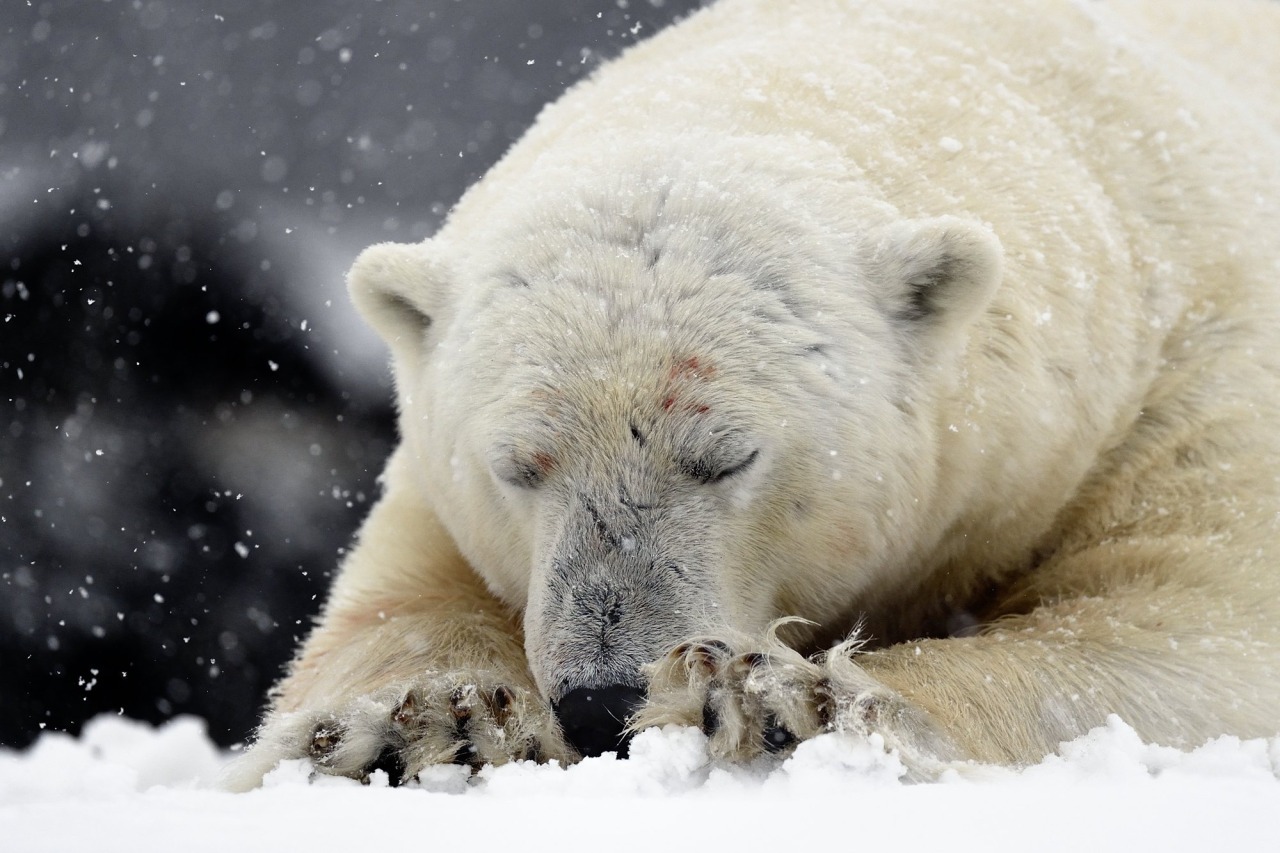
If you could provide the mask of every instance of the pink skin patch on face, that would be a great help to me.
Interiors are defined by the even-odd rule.
[[[672,381],[686,381],[692,379],[711,379],[718,373],[715,367],[696,356],[690,356],[675,363],[669,370],[668,378]]]
[[[697,356],[689,356],[674,363],[668,370],[667,388],[660,405],[665,413],[677,408],[681,411],[700,415],[710,412],[710,407],[695,400],[687,398],[695,382],[708,380],[714,377],[718,371],[713,365]]]
[[[556,468],[557,462],[553,456],[544,452],[537,452],[533,454],[531,461],[540,474],[544,475],[548,474]]]

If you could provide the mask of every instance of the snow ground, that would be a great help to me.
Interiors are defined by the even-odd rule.
[[[216,777],[228,756],[211,745],[199,720],[183,717],[157,729],[115,717],[98,717],[79,738],[47,733],[26,753],[0,751],[0,849],[17,853],[48,851],[261,851],[395,849],[548,850],[556,853],[699,850],[892,849],[943,851],[1230,851],[1280,851],[1280,737],[1246,741],[1223,737],[1189,753],[1145,744],[1119,719],[1067,745],[1038,765],[1018,771],[973,767],[933,785],[903,785],[898,761],[867,743],[831,734],[807,743],[781,765],[736,768],[708,766],[703,735],[687,728],[645,732],[634,741],[631,760],[590,759],[570,768],[521,764],[487,769],[469,781],[463,768],[442,767],[413,787],[393,788],[325,777],[312,781],[301,762],[287,763],[270,775],[263,790],[233,795],[215,789]]]

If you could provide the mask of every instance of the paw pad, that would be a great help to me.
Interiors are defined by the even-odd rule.
[[[762,744],[765,751],[771,753],[777,753],[787,748],[796,742],[797,738],[790,730],[780,724],[775,716],[770,715],[766,718],[762,734]]]

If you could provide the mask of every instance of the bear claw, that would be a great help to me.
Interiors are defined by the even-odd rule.
[[[894,722],[886,708],[905,704],[905,700],[887,691],[846,655],[819,655],[808,658],[767,639],[755,650],[739,652],[726,642],[701,640],[681,644],[649,668],[649,698],[632,725],[634,731],[653,725],[676,724],[700,727],[708,736],[711,756],[728,761],[750,761],[762,755],[787,756],[799,742],[825,732],[838,731],[868,734]]]
[[[316,761],[325,761],[341,743],[341,732],[337,724],[332,721],[326,721],[315,727],[309,746],[308,751],[311,758]]]
[[[414,780],[420,771],[431,765],[458,764],[476,769],[487,764],[501,765],[514,760],[568,760],[574,756],[564,745],[550,710],[532,688],[518,688],[492,681],[486,673],[434,673],[409,686],[362,697],[341,707],[315,714],[296,713],[267,720],[252,754],[272,762],[259,765],[259,777],[280,759],[307,758],[317,772],[368,781],[371,772],[382,770],[393,786]]]

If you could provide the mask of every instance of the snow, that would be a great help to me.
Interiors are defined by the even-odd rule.
[[[157,729],[116,717],[98,717],[77,738],[48,732],[26,753],[0,751],[0,831],[5,851],[199,851],[364,850],[387,844],[431,850],[442,844],[480,850],[526,848],[537,851],[725,850],[874,849],[1088,851],[1280,850],[1280,737],[1243,741],[1225,736],[1189,752],[1145,744],[1117,717],[1034,766],[1020,770],[968,765],[935,784],[908,785],[898,781],[903,767],[875,743],[831,734],[806,742],[784,762],[734,768],[708,764],[702,733],[687,729],[650,730],[637,737],[627,762],[607,756],[566,768],[521,763],[483,770],[473,778],[461,767],[437,767],[414,785],[392,789],[378,772],[370,784],[312,775],[303,761],[286,762],[269,775],[262,790],[232,795],[215,788],[226,754],[216,750],[195,718],[179,718]]]

